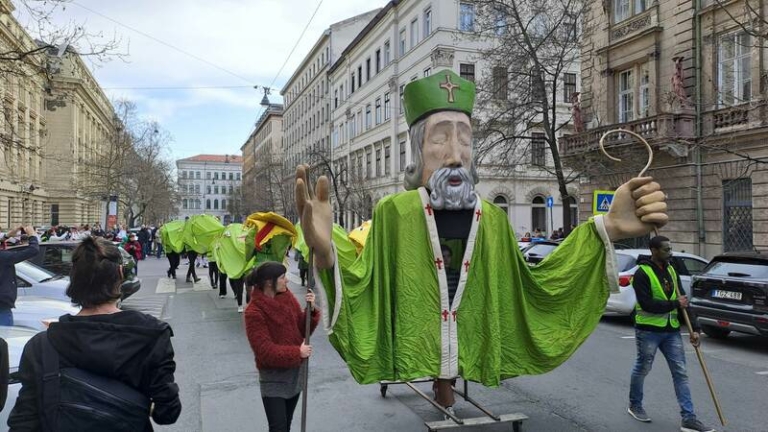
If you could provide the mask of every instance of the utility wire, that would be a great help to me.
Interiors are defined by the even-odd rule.
[[[118,21],[101,13],[76,2],[70,3],[99,16],[120,26],[128,29],[160,44],[170,48],[195,59],[231,75],[246,82],[251,83],[251,80],[246,78],[201,57],[184,50],[161,40],[153,36],[135,28]]]
[[[298,46],[302,39],[312,22],[320,8],[324,0],[320,0],[314,12],[310,18],[298,39],[296,43],[288,55],[285,61],[270,84],[269,86],[270,90],[280,75]]]

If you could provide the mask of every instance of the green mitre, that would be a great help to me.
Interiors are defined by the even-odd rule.
[[[404,87],[403,99],[406,121],[409,127],[430,114],[441,111],[456,111],[463,112],[471,117],[473,108],[476,90],[474,83],[462,78],[450,70],[442,70],[428,77],[411,82]]]

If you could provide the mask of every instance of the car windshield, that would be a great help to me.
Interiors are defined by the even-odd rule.
[[[534,244],[525,251],[528,255],[533,254],[539,256],[545,256],[552,252],[558,245],[546,244]]]
[[[27,261],[25,261],[15,264],[15,267],[17,274],[21,274],[27,278],[29,278],[39,283],[56,278],[55,274],[48,271]]]
[[[626,254],[616,253],[617,265],[619,272],[624,272],[629,270],[634,267],[635,267],[636,263],[636,259],[634,256]]]
[[[768,264],[756,261],[737,262],[719,261],[713,261],[705,271],[704,274],[710,276],[728,276],[735,277],[768,278]]]

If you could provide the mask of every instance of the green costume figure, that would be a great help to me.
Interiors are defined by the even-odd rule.
[[[595,328],[601,316],[611,288],[618,288],[612,240],[642,235],[667,221],[663,192],[650,178],[634,179],[617,190],[611,212],[581,225],[541,264],[532,268],[523,261],[506,212],[479,197],[473,189],[478,180],[472,160],[472,129],[470,121],[476,86],[450,71],[443,71],[406,85],[404,93],[405,116],[410,128],[412,163],[405,171],[406,191],[387,196],[377,204],[365,246],[357,259],[346,256],[351,247],[331,233],[332,212],[328,199],[328,179],[320,177],[314,194],[309,189],[304,166],[297,170],[296,198],[306,245],[315,249],[315,269],[324,308],[323,318],[331,343],[344,359],[357,382],[364,384],[387,380],[408,381],[423,377],[450,379],[458,376],[490,386],[498,386],[501,380],[525,374],[540,374],[552,370],[570,357]],[[454,261],[460,259],[458,287],[450,298],[441,246],[450,243]]]

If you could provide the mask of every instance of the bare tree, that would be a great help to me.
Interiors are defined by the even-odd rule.
[[[478,116],[474,119],[479,140],[475,157],[483,168],[497,170],[509,175],[519,172],[521,167],[534,167],[557,178],[562,207],[564,224],[567,230],[571,219],[568,185],[579,177],[579,171],[565,169],[559,151],[558,140],[564,131],[580,127],[573,124],[569,103],[574,102],[579,94],[574,95],[581,36],[580,17],[589,3],[583,0],[476,0],[477,20],[475,29],[478,38],[488,42],[489,48],[482,52],[482,58],[490,64],[489,72],[481,75],[477,82]],[[573,86],[563,83],[567,75],[573,82]],[[547,162],[546,149],[551,154],[552,164]]]
[[[254,169],[257,174],[253,179],[253,185],[247,185],[248,195],[246,201],[248,210],[259,211],[273,211],[283,215],[287,208],[287,205],[291,205],[284,181],[286,175],[281,158],[280,154],[275,152],[273,148],[264,148],[257,152]]]

